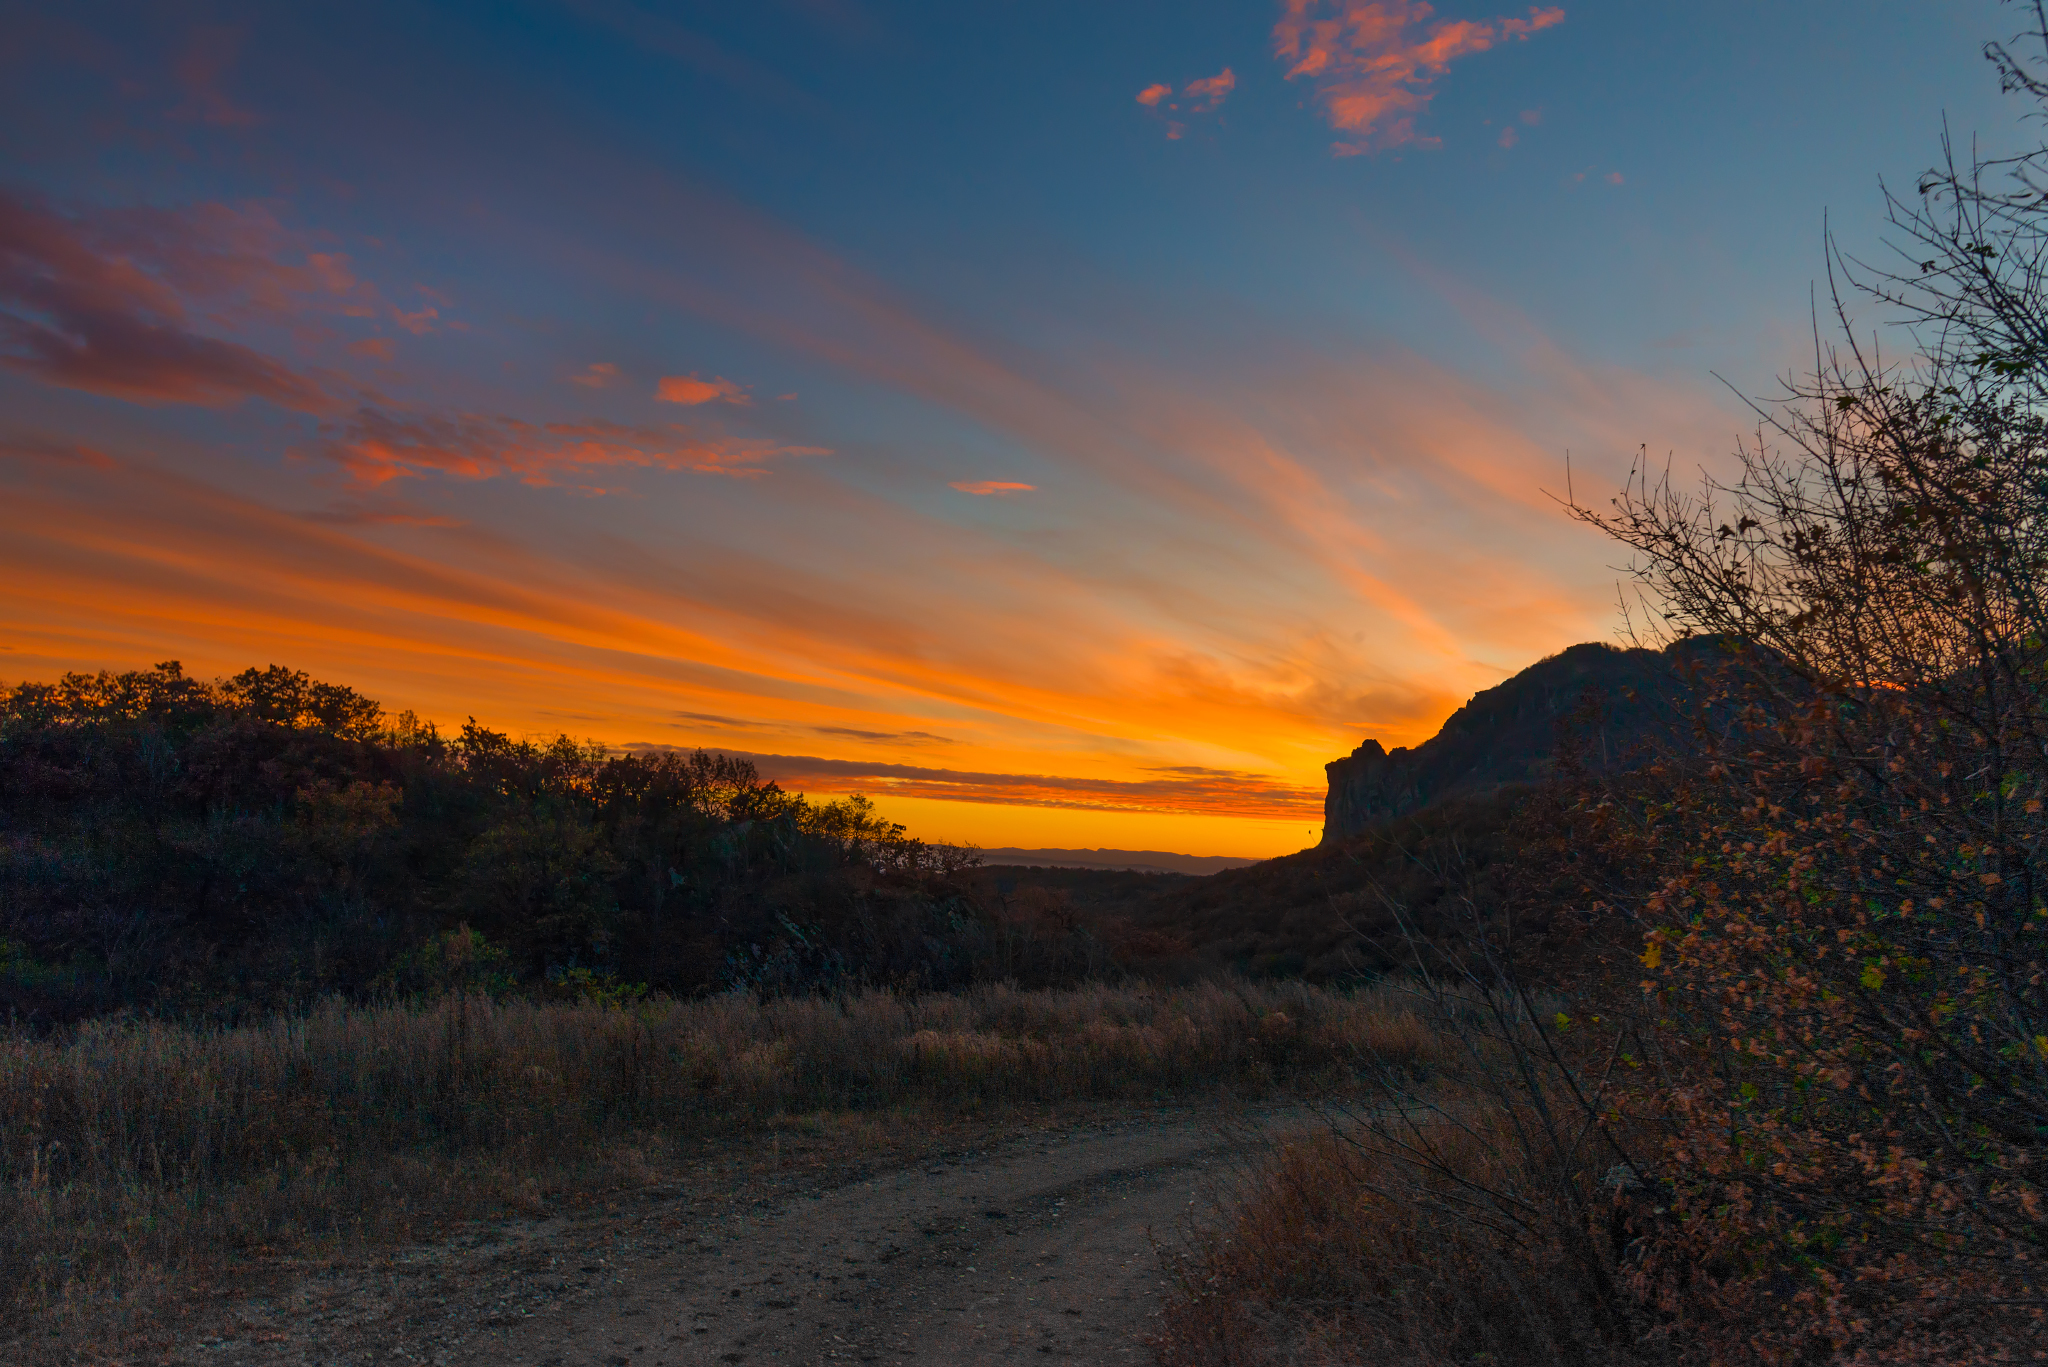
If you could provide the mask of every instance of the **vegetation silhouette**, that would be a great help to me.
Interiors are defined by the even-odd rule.
[[[226,1022],[336,994],[361,999],[465,986],[556,995],[631,989],[685,995],[737,987],[775,994],[857,986],[950,987],[992,975],[1023,982],[1075,979],[1100,958],[1077,929],[1047,940],[1040,925],[1000,925],[964,877],[974,856],[912,839],[859,796],[817,803],[760,779],[749,761],[701,752],[616,754],[568,739],[520,741],[470,720],[451,738],[406,712],[393,718],[354,690],[276,666],[206,683],[173,664],[17,686],[0,696],[0,1008],[19,1022],[50,1024],[125,1008]]]

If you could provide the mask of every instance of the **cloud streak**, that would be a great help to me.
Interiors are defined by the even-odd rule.
[[[400,479],[417,479],[432,475],[463,482],[510,478],[533,487],[572,486],[594,494],[611,490],[581,482],[611,469],[638,468],[757,478],[767,473],[768,463],[780,458],[831,455],[827,448],[790,445],[759,439],[698,436],[681,427],[634,427],[608,422],[536,423],[510,417],[416,415],[365,408],[331,430],[316,453],[339,468],[357,485],[375,487]]]
[[[1231,69],[1227,67],[1216,76],[1192,81],[1182,90],[1182,98],[1189,102],[1188,110],[1191,114],[1209,112],[1221,106],[1236,87],[1236,79]]]
[[[1035,492],[1037,486],[1019,482],[986,480],[982,481],[957,481],[948,485],[954,490],[974,496],[986,497],[990,496],[1003,497],[1025,492]]]
[[[1272,821],[1314,821],[1321,817],[1324,789],[1292,784],[1271,775],[1195,766],[1162,766],[1146,779],[1117,779],[1042,774],[986,772],[858,760],[728,751],[753,762],[761,774],[796,790],[835,792],[857,789],[878,796],[971,803],[1185,816],[1224,816]]]
[[[721,402],[739,406],[750,406],[751,398],[743,387],[722,377],[705,380],[692,373],[686,376],[663,377],[659,380],[655,396],[658,401],[686,406],[697,406],[714,402]]]
[[[1283,0],[1284,11],[1273,32],[1274,54],[1289,64],[1286,79],[1309,79],[1328,120],[1341,136],[1331,150],[1341,157],[1408,145],[1436,147],[1441,140],[1418,130],[1417,122],[1434,97],[1434,86],[1455,61],[1511,41],[1522,41],[1565,20],[1563,8],[1533,6],[1526,17],[1504,17],[1486,21],[1436,19],[1434,7],[1424,0]]]
[[[335,403],[318,384],[244,344],[201,332],[195,314],[204,305],[279,308],[286,293],[318,286],[317,276],[280,267],[262,250],[278,233],[269,217],[211,206],[181,214],[152,212],[71,217],[0,189],[0,364],[49,384],[140,402],[225,407],[253,398],[302,412],[327,411]]]

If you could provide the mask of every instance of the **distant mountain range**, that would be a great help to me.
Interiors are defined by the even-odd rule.
[[[1001,847],[979,850],[985,866],[1053,867],[1183,874],[1202,876],[1261,863],[1257,859],[1220,856],[1196,856],[1156,851],[1131,851],[1107,849],[1028,849]]]
[[[1478,694],[1449,718],[1436,736],[1415,747],[1386,751],[1378,741],[1367,739],[1349,756],[1329,763],[1323,842],[1326,846],[1359,834],[1381,821],[1417,812],[1450,798],[1484,795],[1510,785],[1539,781],[1554,767],[1560,724],[1589,701],[1595,706],[1582,732],[1588,766],[1597,769],[1619,762],[1672,720],[1671,701],[1686,692],[1677,668],[1681,654],[1715,648],[1710,640],[1696,639],[1659,651],[1590,644],[1575,645]]]

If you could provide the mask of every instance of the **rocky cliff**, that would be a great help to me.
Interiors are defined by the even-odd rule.
[[[1415,747],[1386,751],[1377,740],[1367,739],[1348,757],[1329,762],[1323,842],[1328,844],[1358,833],[1375,822],[1417,811],[1447,798],[1483,794],[1508,785],[1540,780],[1554,765],[1562,722],[1577,729],[1588,765],[1598,768],[1621,761],[1671,718],[1671,702],[1682,693],[1675,652],[1695,648],[1683,645],[1664,652],[1583,643],[1542,661],[1496,687],[1478,693],[1446,722],[1437,735]]]

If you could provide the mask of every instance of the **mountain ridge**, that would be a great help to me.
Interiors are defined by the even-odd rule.
[[[1368,737],[1348,756],[1329,762],[1323,846],[1346,840],[1389,818],[1408,815],[1454,797],[1478,797],[1515,784],[1538,782],[1554,770],[1560,727],[1582,711],[1578,732],[1587,765],[1597,770],[1621,763],[1670,718],[1670,703],[1686,691],[1680,676],[1681,659],[1710,646],[1696,639],[1657,650],[1585,642],[1549,656],[1490,689],[1480,691],[1448,718],[1437,735],[1412,748],[1387,749]]]

